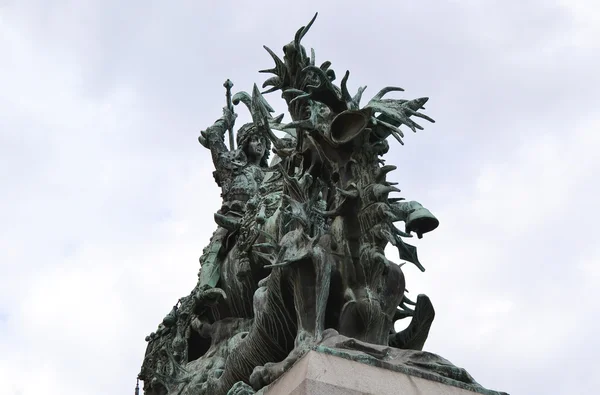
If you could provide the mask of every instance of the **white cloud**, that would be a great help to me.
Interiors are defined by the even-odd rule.
[[[600,142],[600,138],[593,131],[598,129],[600,122],[585,121],[569,130],[548,131],[545,125],[530,129],[531,134],[523,137],[520,145],[512,152],[508,152],[494,159],[503,161],[499,163],[486,163],[480,171],[477,181],[478,192],[474,199],[474,214],[482,221],[492,225],[503,227],[505,232],[516,234],[529,231],[529,227],[544,225],[545,220],[564,216],[563,221],[569,221],[568,215],[575,214],[570,209],[575,201],[586,200],[589,193],[597,192],[597,188],[592,181],[600,169],[600,164],[595,157],[595,148]],[[583,195],[577,195],[578,190]]]

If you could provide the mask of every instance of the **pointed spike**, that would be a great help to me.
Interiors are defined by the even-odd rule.
[[[418,267],[421,272],[425,272],[426,270],[420,263],[410,262],[412,263],[416,266]]]
[[[397,166],[393,165],[386,165],[382,167],[381,166],[380,171],[381,171],[385,173],[388,173],[392,171],[397,169]]]
[[[411,115],[417,117],[428,120],[429,122],[434,123],[435,123],[435,120],[434,120],[428,116],[417,111],[410,110]]]
[[[300,48],[300,44],[302,39],[306,34],[316,19],[318,15],[318,11],[306,26],[304,26],[300,29],[298,31],[296,34],[295,39],[295,45],[297,50],[301,49]]]
[[[390,129],[390,131],[393,137],[402,145],[404,145],[404,144],[403,140],[402,140],[400,135],[398,134],[396,130],[392,129]]]
[[[416,306],[416,303],[410,300],[408,297],[404,296],[402,302],[406,304]]]
[[[347,83],[349,76],[350,72],[347,70],[341,82],[342,99],[347,102],[352,101],[352,99],[349,92],[347,88]]]
[[[392,134],[397,133],[400,137],[404,137],[404,135],[402,131],[396,126],[390,123],[384,121],[378,118],[375,119],[377,119],[377,123],[382,125],[389,129],[390,130]],[[398,137],[394,135],[394,137],[398,138]],[[401,144],[403,144],[402,141]]]
[[[305,91],[293,88],[291,88],[283,91],[283,94],[286,95],[299,95],[306,94],[306,92]]]
[[[400,189],[393,186],[386,186],[385,188],[389,190],[389,193],[394,192],[401,192],[401,190]]]
[[[406,262],[401,263],[399,264],[395,262],[388,259],[387,260],[388,264],[393,265],[395,265],[399,267],[402,267]]]
[[[406,304],[402,303],[401,303],[399,307],[400,307],[406,312],[410,312],[408,313],[414,314],[414,310],[408,307]]]
[[[387,201],[387,195],[392,192],[399,192],[400,190],[392,186],[386,186],[382,184],[380,184],[373,187],[372,192],[374,197],[379,200],[384,196]]]
[[[319,68],[324,71],[325,71],[330,67],[332,63],[330,61],[327,61],[323,62]]]
[[[362,97],[363,92],[366,90],[367,86],[362,86],[364,87],[359,87],[357,92],[355,96],[352,99],[352,100],[354,104],[357,108],[360,106],[360,101]]]
[[[429,99],[428,97],[423,97],[415,99],[414,99],[407,102],[408,107],[411,109],[416,111],[423,107],[424,105]]]
[[[279,87],[275,86],[267,90],[261,92],[263,95],[271,93],[280,89]]]
[[[280,77],[276,76],[272,77],[263,82],[262,87],[265,88],[268,86],[279,87],[277,86],[281,84],[281,80]]]
[[[388,173],[397,169],[397,166],[391,165],[386,165],[379,168],[376,173],[375,180],[378,183],[385,181],[386,176]]]
[[[411,120],[412,123],[414,127],[415,127],[420,130],[424,130],[424,128],[422,126]]]
[[[284,72],[285,70],[285,64],[270,48],[265,45],[263,47],[270,55],[274,61],[275,62],[275,66],[274,71],[275,69],[275,74],[279,75],[279,72]]]
[[[253,104],[257,105],[259,109],[263,112],[261,115],[265,116],[269,113],[275,112],[274,111],[274,110],[271,106],[264,98],[260,92],[256,83],[253,86],[252,98]],[[265,115],[264,111],[268,112]]]
[[[399,197],[392,197],[387,199],[390,204],[398,202],[405,200],[405,198]]]
[[[383,96],[389,92],[396,91],[404,91],[404,89],[399,87],[393,87],[389,86],[391,87],[385,87],[378,92],[373,98],[372,100],[379,100],[383,98]]]
[[[306,93],[308,94],[305,94],[297,96],[291,100],[290,100],[289,104],[292,104],[299,100],[303,99],[310,98],[310,94]]]

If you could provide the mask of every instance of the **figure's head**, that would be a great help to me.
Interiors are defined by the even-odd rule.
[[[238,130],[236,139],[238,148],[242,150],[250,161],[255,161],[262,167],[268,167],[268,159],[271,147],[271,142],[257,130],[253,123],[249,123],[244,125]]]

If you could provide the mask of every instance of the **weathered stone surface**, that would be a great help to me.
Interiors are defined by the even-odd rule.
[[[300,359],[313,350],[343,356],[406,373],[407,369],[475,386],[467,373],[440,359],[430,359],[426,353],[399,354],[390,347],[421,351],[435,315],[430,299],[421,294],[414,303],[407,298],[402,267],[385,257],[384,249],[390,243],[397,248],[399,257],[425,271],[414,247],[404,241],[415,234],[420,238],[440,224],[433,214],[419,203],[389,196],[399,191],[387,177],[397,167],[386,165],[382,157],[388,152],[390,135],[402,143],[403,131],[399,128],[423,129],[413,118],[434,121],[421,111],[428,99],[423,97],[410,100],[383,97],[402,88],[385,86],[364,105],[360,103],[365,87],[352,96],[347,88],[348,71],[337,87],[330,61],[317,66],[314,51],[308,54],[301,42],[315,19],[298,31],[293,41],[285,45],[283,60],[267,47],[276,67],[264,71],[273,74],[262,86],[271,88],[262,93],[255,84],[251,93],[241,92],[232,95],[232,81],[225,81],[226,103],[222,117],[199,134],[198,142],[209,151],[215,167],[214,176],[224,202],[214,216],[217,228],[201,256],[198,282],[187,296],[181,297],[156,330],[147,337],[148,345],[139,378],[143,380],[145,395],[221,395],[252,394],[277,380]],[[280,90],[292,120],[284,125],[282,116],[272,117],[274,111],[262,94]],[[233,106],[241,103],[248,108],[253,120],[234,131],[236,116]],[[400,333],[394,332],[395,321],[410,318],[410,325]],[[395,365],[384,355],[412,356]],[[397,222],[405,222],[404,231],[395,226]],[[362,349],[353,355],[351,344]],[[276,156],[269,162],[270,149]],[[274,134],[278,129],[285,137]]]
[[[496,392],[476,389],[467,389],[441,382],[431,380],[394,370],[390,370],[334,355],[312,351],[299,360],[293,367],[274,383],[257,393],[261,395],[400,395],[472,395],[476,393],[491,395],[500,395]]]

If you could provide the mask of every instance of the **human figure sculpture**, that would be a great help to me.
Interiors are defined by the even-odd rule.
[[[198,303],[225,296],[223,290],[217,287],[220,276],[220,264],[223,256],[235,241],[235,233],[246,210],[246,205],[251,198],[257,194],[260,185],[265,176],[264,169],[267,165],[270,148],[270,141],[259,133],[253,123],[244,124],[237,133],[237,149],[228,149],[225,144],[224,139],[226,131],[233,129],[236,115],[227,107],[222,110],[224,115],[211,126],[201,133],[199,141],[204,147],[210,150],[215,170],[213,174],[217,184],[221,187],[223,200],[221,208],[214,216],[216,222],[219,226],[213,235],[207,250],[200,259],[201,265],[197,294]]]

